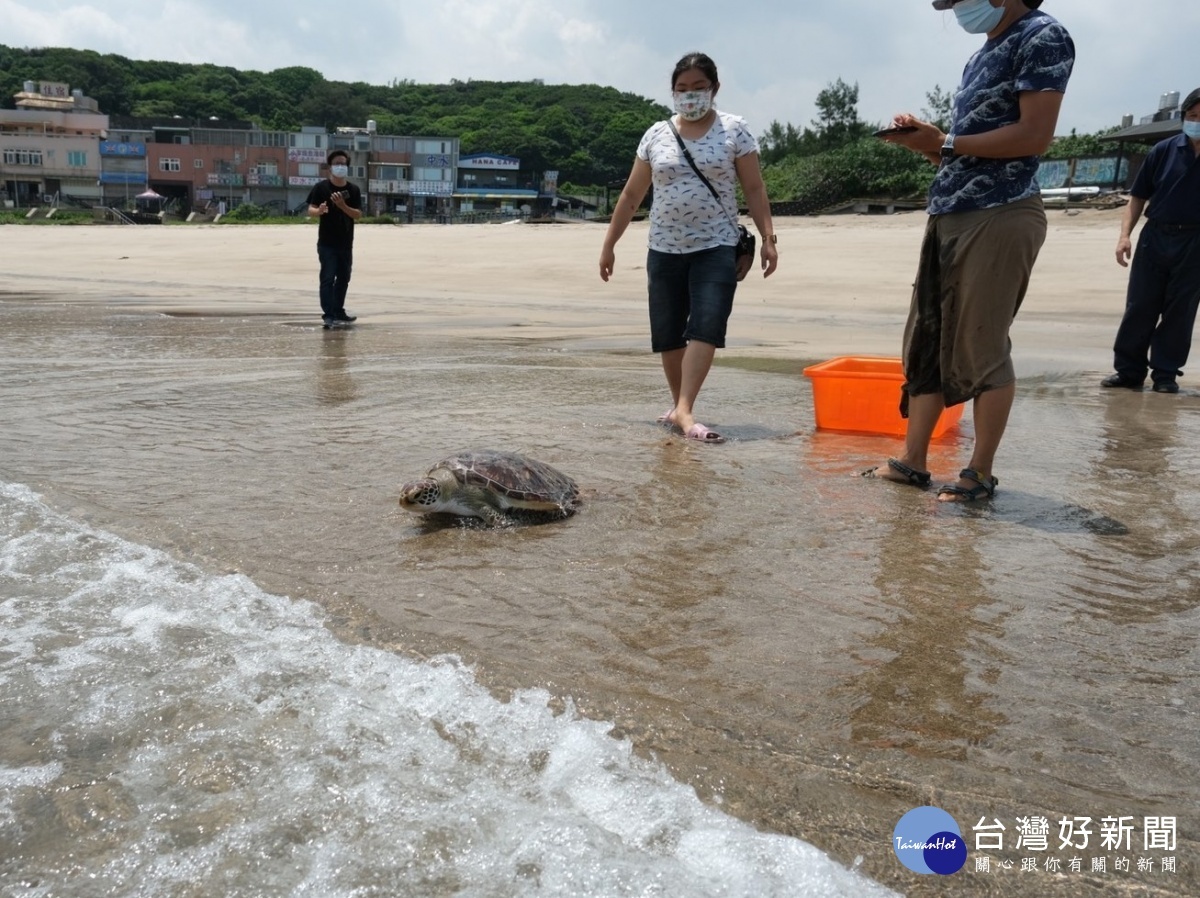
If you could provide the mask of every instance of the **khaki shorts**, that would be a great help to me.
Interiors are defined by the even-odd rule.
[[[947,406],[959,404],[985,392],[1015,382],[1009,330],[1026,293],[1032,268],[1046,236],[1047,223],[1040,195],[996,208],[931,216],[927,225],[903,343],[905,381],[900,412],[907,417],[908,396],[941,392]]]

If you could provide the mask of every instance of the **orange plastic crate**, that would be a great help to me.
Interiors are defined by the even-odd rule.
[[[803,373],[812,381],[816,425],[819,429],[902,436],[906,433],[907,421],[899,415],[901,387],[905,380],[900,358],[846,356],[836,358],[805,368]],[[963,414],[963,404],[943,410],[933,433],[937,438],[957,424]]]

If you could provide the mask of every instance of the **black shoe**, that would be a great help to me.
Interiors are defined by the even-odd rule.
[[[336,320],[343,323],[350,323],[357,320],[357,316],[350,315],[343,311],[336,316]]]
[[[1100,383],[1101,386],[1107,388],[1125,388],[1135,390],[1143,390],[1144,380],[1134,380],[1118,373],[1105,378]]]
[[[330,329],[337,326],[337,320],[331,316],[326,315],[322,317],[322,324],[325,329]]]
[[[1176,381],[1171,380],[1157,381],[1153,385],[1153,392],[1160,393],[1174,394],[1179,392],[1179,387]]]

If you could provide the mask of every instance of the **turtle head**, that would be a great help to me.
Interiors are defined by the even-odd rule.
[[[441,500],[441,489],[437,480],[429,478],[408,482],[401,487],[399,502],[401,508],[419,514],[424,514],[435,510]]]

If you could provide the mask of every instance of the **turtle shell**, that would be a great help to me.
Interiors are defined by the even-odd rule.
[[[486,449],[461,452],[439,461],[428,473],[443,469],[450,471],[459,482],[494,491],[504,497],[514,506],[537,510],[573,511],[579,505],[579,488],[573,479],[550,465],[515,453]]]

